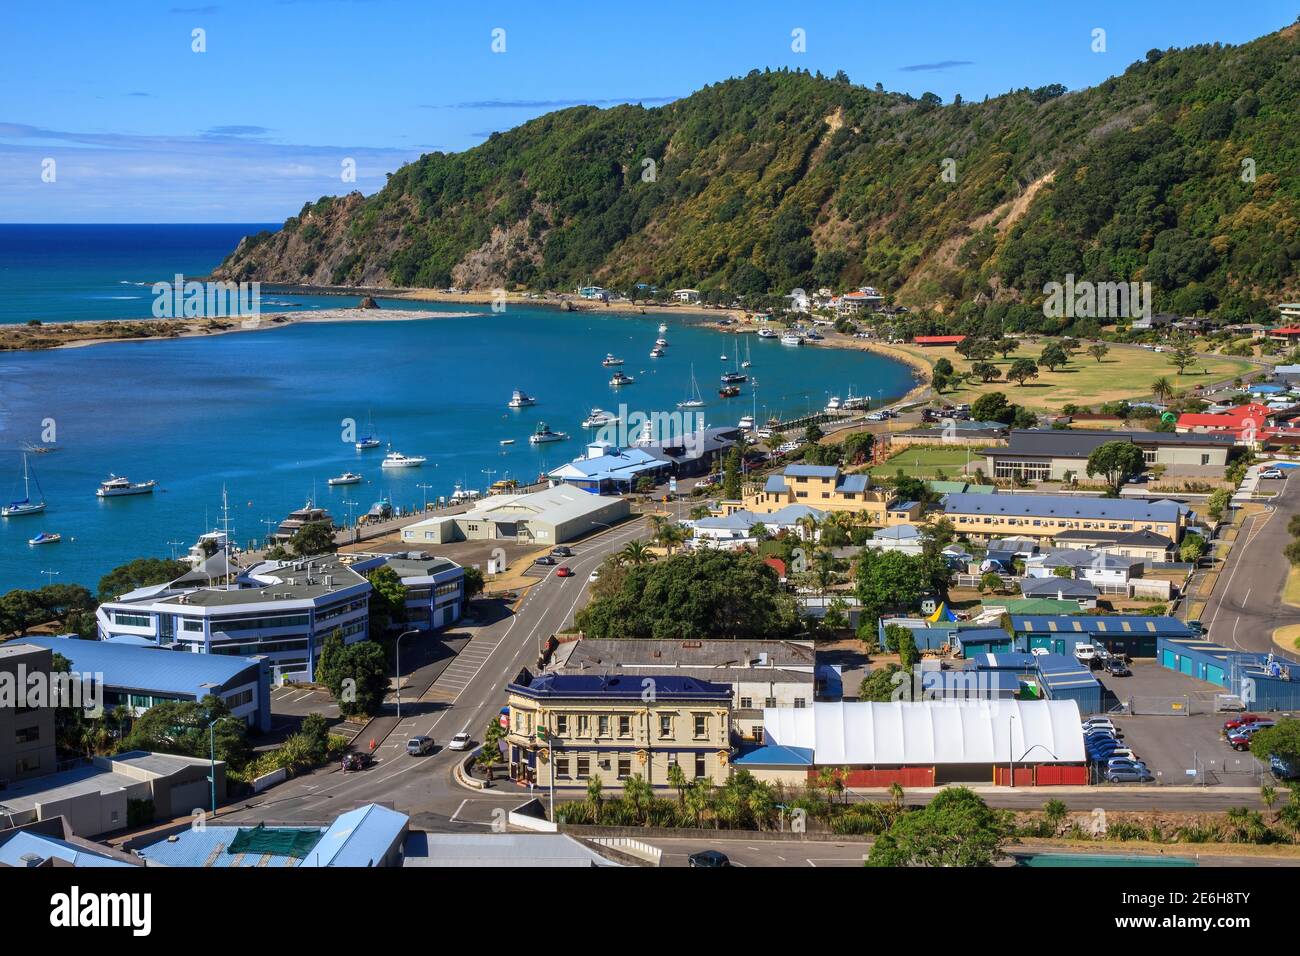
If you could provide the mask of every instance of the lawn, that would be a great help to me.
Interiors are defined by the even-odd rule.
[[[981,394],[1001,390],[1011,401],[1037,411],[1059,411],[1064,404],[1091,405],[1122,399],[1136,399],[1149,396],[1151,383],[1158,377],[1167,377],[1179,391],[1230,379],[1259,369],[1243,359],[1201,353],[1198,363],[1180,377],[1169,361],[1169,355],[1134,347],[1114,345],[1100,363],[1083,351],[1072,356],[1069,363],[1053,372],[1040,366],[1039,377],[1021,386],[1003,379],[988,383],[968,383],[943,393],[943,399],[953,402],[971,402]],[[972,364],[952,348],[922,348],[914,346],[899,346],[905,350],[931,363],[947,357],[959,374],[969,370]],[[1042,350],[1053,339],[1039,338],[1032,343],[1025,341],[1005,359],[996,355],[991,361],[1005,373],[1015,358],[1030,358],[1036,362]]]
[[[909,447],[903,449],[883,463],[872,468],[869,472],[875,477],[893,477],[901,467],[906,476],[933,479],[940,470],[950,477],[959,476],[969,460],[971,471],[984,465],[985,459],[973,450],[964,446],[955,448],[943,447]]]

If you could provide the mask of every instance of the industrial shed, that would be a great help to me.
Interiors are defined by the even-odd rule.
[[[1093,675],[1090,668],[1072,657],[1054,654],[1036,656],[1036,673],[1039,685],[1048,699],[1054,701],[1074,701],[1082,714],[1095,714],[1103,711],[1103,686]]]
[[[1226,692],[1240,697],[1247,707],[1258,710],[1300,710],[1300,663],[1277,655],[1236,651],[1200,638],[1177,639],[1169,638],[1159,641],[1158,660],[1162,666],[1188,677],[1222,687]]]
[[[1016,637],[1017,650],[1030,650],[1041,647],[1052,653],[1068,655],[1073,653],[1074,644],[1089,641],[1113,653],[1122,653],[1134,658],[1152,658],[1156,656],[1157,642],[1162,637],[1191,638],[1194,632],[1184,623],[1169,616],[1123,615],[1073,615],[1069,616],[1013,615],[1009,618]]]
[[[1014,763],[1016,785],[1086,784],[1088,779],[1078,706],[1073,700],[1023,701],[994,700],[976,702],[922,701],[816,703],[806,708],[765,708],[763,725],[766,745],[742,755],[733,762],[760,777],[788,783],[812,779],[818,767],[849,767],[846,783],[849,787],[929,786],[953,782],[1007,782],[1008,767]],[[811,753],[812,767],[801,763]]]

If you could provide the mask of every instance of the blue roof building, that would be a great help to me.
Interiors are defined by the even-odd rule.
[[[633,491],[640,478],[649,477],[657,483],[670,475],[673,464],[638,447],[620,448],[600,442],[588,446],[587,455],[548,472],[549,478],[595,494],[617,494]]]
[[[102,684],[104,709],[124,707],[138,714],[163,701],[196,701],[211,693],[225,701],[233,716],[244,719],[250,726],[266,732],[271,726],[270,675],[264,658],[205,654],[111,641],[82,640],[70,637],[25,637],[22,641],[54,651],[69,660],[75,672],[95,675]]]
[[[655,700],[715,701],[720,699],[730,703],[732,696],[731,685],[668,674],[644,675],[612,674],[608,675],[542,674],[526,685],[513,682],[507,685],[507,691],[535,699],[594,698],[627,699],[640,699],[646,690],[645,680],[653,680]]]
[[[60,822],[61,818],[7,831],[0,831],[0,867],[24,868],[37,866],[64,865],[81,868],[114,868],[138,865],[120,857],[107,848],[101,848],[87,841],[74,842],[77,838],[62,838],[43,831]]]

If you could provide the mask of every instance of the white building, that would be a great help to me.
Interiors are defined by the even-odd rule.
[[[922,554],[924,537],[916,526],[905,524],[874,531],[873,536],[865,542],[864,546],[880,551],[896,551],[911,555]]]

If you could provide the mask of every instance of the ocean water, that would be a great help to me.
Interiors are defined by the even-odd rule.
[[[21,497],[22,444],[39,443],[52,420],[58,451],[28,458],[49,508],[43,515],[0,519],[0,591],[54,581],[94,586],[104,572],[134,557],[180,552],[219,521],[223,486],[228,492],[234,536],[243,544],[258,540],[289,511],[312,498],[341,519],[362,512],[381,496],[406,509],[451,493],[457,484],[478,489],[507,476],[527,481],[579,455],[591,434],[579,426],[592,407],[645,413],[672,412],[688,390],[692,363],[705,401],[705,424],[734,424],[742,414],[789,417],[823,408],[828,394],[893,398],[912,385],[909,368],[867,352],[789,346],[702,328],[679,316],[593,314],[514,306],[499,315],[483,307],[379,300],[385,306],[452,315],[424,320],[309,323],[205,338],[119,342],[74,349],[0,354],[0,499]],[[126,277],[211,270],[229,245],[200,249],[179,243],[174,266],[166,263],[165,242],[110,269],[85,245],[62,261],[67,283],[57,282],[56,255],[42,261],[44,293],[22,292],[26,309],[58,318],[69,301],[87,318],[140,317],[149,309],[121,313],[123,300],[86,299],[83,292]],[[346,420],[404,453],[429,457],[422,469],[383,471],[384,448],[355,452]],[[100,500],[93,491],[111,473],[160,483],[153,495]],[[739,398],[718,399],[719,374],[731,368],[747,340],[753,364]],[[624,358],[635,383],[617,390],[607,384],[613,370],[600,365],[607,351]],[[540,421],[571,435],[569,441],[533,446],[526,441]],[[348,469],[364,474],[365,484],[330,489],[325,480]],[[648,358],[660,320],[669,323],[667,355]],[[536,396],[538,405],[518,411],[505,407],[515,387]],[[336,297],[271,296],[330,307],[350,303]],[[60,532],[62,543],[33,547],[26,541],[41,531]],[[164,233],[194,227],[150,227]]]

